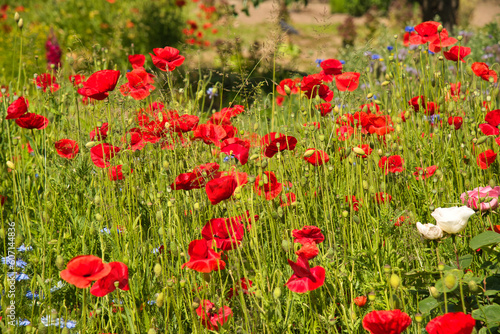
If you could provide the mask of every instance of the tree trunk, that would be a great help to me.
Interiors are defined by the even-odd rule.
[[[444,28],[445,28],[451,33],[454,26],[458,23],[457,21],[459,4],[459,0],[418,0],[422,7],[423,21],[433,21],[435,16],[435,15],[439,15]]]

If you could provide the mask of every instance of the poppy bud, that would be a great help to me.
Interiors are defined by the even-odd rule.
[[[439,262],[438,265],[438,269],[439,271],[443,271],[445,267],[444,263],[443,262]]]
[[[85,147],[90,149],[91,148],[97,145],[98,143],[99,142],[91,141],[89,143],[88,141],[85,145]]]
[[[345,219],[346,218],[349,216],[349,212],[345,210],[343,212],[342,210],[342,215]]]
[[[394,36],[395,41],[397,38],[398,40],[398,35],[396,33]]]
[[[493,188],[496,186],[496,182],[492,179],[490,179],[489,182],[489,186]]]
[[[122,259],[122,262],[126,265],[128,266],[129,262],[129,258],[128,256],[124,256]]]
[[[440,293],[435,287],[431,287],[430,286],[429,291],[432,297],[436,299],[439,298],[440,294]]]
[[[196,210],[196,211],[200,210],[200,204],[199,203],[195,203],[194,206],[194,210]]]
[[[415,320],[417,323],[421,323],[423,321],[423,317],[422,314],[418,313],[416,314],[415,315]]]
[[[289,86],[288,85],[284,85],[284,90],[287,95],[290,95],[291,94],[291,90]]]
[[[174,285],[174,281],[172,279],[168,279],[166,283],[168,287],[172,287]]]
[[[97,194],[94,198],[94,204],[98,205],[99,204],[101,203],[101,197],[98,195]]]
[[[153,328],[151,328],[149,329],[147,334],[157,334],[156,330]]]
[[[46,326],[42,323],[40,323],[38,327],[38,329],[37,333],[40,334],[47,334],[48,332],[48,327]]]
[[[276,287],[273,292],[273,296],[275,300],[276,298],[276,300],[279,299],[282,293],[281,289],[280,287]]]
[[[389,264],[385,264],[387,265],[384,265],[383,269],[385,274],[389,274],[391,271],[391,266]]]
[[[62,256],[61,255],[57,255],[55,263],[57,268],[60,270],[63,270],[65,266],[64,260]]]
[[[468,286],[470,291],[474,293],[479,291],[479,288],[476,282],[472,280],[468,282]]]
[[[23,20],[21,17],[17,23],[19,29],[22,30],[24,23],[23,25]]]
[[[449,289],[452,290],[455,286],[457,282],[457,280],[456,276],[452,274],[449,274],[445,276],[444,281],[445,286]]]
[[[193,309],[197,309],[199,306],[199,302],[195,301],[193,301],[191,306]]]
[[[377,99],[373,101],[374,103],[378,105],[382,105],[382,101],[381,101]]]
[[[353,219],[354,222],[359,224],[360,223],[360,219],[356,214],[355,216],[354,214]]]
[[[483,143],[489,139],[489,136],[484,136],[480,137],[478,140],[477,138],[476,144],[479,145]]]
[[[95,219],[99,222],[103,221],[104,218],[101,214],[97,213],[96,215],[95,213]]]
[[[256,131],[258,129],[259,125],[258,123],[255,123],[253,127],[253,130]]]
[[[6,163],[7,167],[11,169],[12,170],[16,169],[15,168],[15,164],[11,161],[7,161]]]
[[[162,307],[164,303],[164,296],[163,292],[159,294],[158,295],[156,299],[156,304],[158,307]]]
[[[306,158],[308,158],[312,156],[314,153],[315,151],[316,153],[316,149],[309,149],[304,153],[303,157]]]
[[[18,12],[15,12],[14,16],[16,23],[20,20],[20,16]]]
[[[458,41],[462,41],[463,40],[463,36],[462,35],[458,35],[460,36],[457,36]]]
[[[368,297],[369,301],[375,301],[376,297],[376,295],[374,291],[370,291],[372,292],[368,293]]]
[[[386,81],[388,80],[384,81],[381,83],[381,87],[382,85],[383,87],[389,85],[390,83],[390,81]]]
[[[358,147],[354,147],[352,150],[358,155],[361,155],[362,156],[366,154],[366,153],[362,148]]]
[[[156,218],[159,222],[160,221],[163,219],[163,214],[162,210],[160,210],[156,212]]]
[[[289,241],[285,239],[284,239],[281,244],[282,249],[286,252],[290,251],[291,245],[290,241]]]
[[[177,254],[177,246],[175,242],[173,240],[170,244],[170,252],[173,254]]]
[[[318,139],[323,142],[325,140],[325,136],[324,135],[320,135],[319,134]]]
[[[373,93],[369,93],[366,97],[367,99],[371,99],[372,98],[374,94]]]
[[[392,288],[396,290],[400,285],[400,277],[396,274],[393,273],[390,278],[390,284]]]

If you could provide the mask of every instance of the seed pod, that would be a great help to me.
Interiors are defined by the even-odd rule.
[[[162,307],[164,303],[164,297],[165,299],[163,292],[161,293],[159,293],[156,299],[156,303],[157,307]]]
[[[478,292],[479,290],[479,288],[476,282],[472,280],[468,282],[468,286],[470,291],[474,293]]]
[[[285,239],[284,239],[281,244],[282,249],[286,252],[287,252],[291,249],[291,245],[290,241],[289,241]]]
[[[11,161],[7,161],[6,163],[7,167],[13,170],[15,169],[15,164]]]
[[[477,138],[476,144],[479,145],[485,142],[489,139],[489,136],[485,136],[487,135],[483,136],[481,136],[478,140]]]
[[[312,156],[316,150],[314,149],[309,149],[304,153],[303,157],[306,158],[308,158]]]
[[[59,270],[63,270],[65,265],[64,260],[64,259],[61,255],[57,255],[56,257],[56,261],[55,262],[56,266]]]
[[[276,287],[273,292],[273,296],[275,300],[276,298],[276,300],[279,299],[282,293],[281,289],[280,287]]]
[[[362,148],[358,147],[354,147],[352,150],[358,155],[362,155],[360,156],[366,155],[366,153]]]
[[[158,263],[156,263],[154,267],[154,273],[156,277],[160,277],[162,272],[162,268],[160,264]]]
[[[97,145],[98,143],[99,142],[91,141],[89,143],[88,141],[85,145],[85,147],[89,149]]]
[[[101,214],[97,213],[96,215],[95,213],[95,219],[99,222],[103,221],[104,218]]]
[[[455,275],[451,274],[447,274],[444,279],[444,283],[447,288],[451,290],[452,289],[455,287],[457,279]]]
[[[440,293],[436,288],[432,286],[432,287],[429,288],[429,291],[432,297],[436,299],[439,298],[440,294]]]
[[[390,283],[391,287],[395,290],[400,286],[400,277],[396,274],[393,273],[390,278]]]

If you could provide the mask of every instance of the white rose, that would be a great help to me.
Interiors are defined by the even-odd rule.
[[[467,224],[469,217],[473,215],[475,212],[474,210],[465,206],[460,207],[440,208],[435,209],[431,215],[435,218],[438,226],[445,232],[451,234],[455,234],[460,232],[464,230]]]
[[[429,223],[427,224],[422,224],[418,222],[417,221],[416,226],[420,234],[426,239],[433,240],[441,238],[443,235],[443,231],[437,226]]]

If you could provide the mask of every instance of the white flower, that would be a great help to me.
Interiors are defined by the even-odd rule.
[[[426,239],[433,240],[441,238],[443,236],[443,232],[441,228],[435,225],[429,223],[427,224],[422,224],[418,222],[417,221],[416,226],[420,234]]]
[[[451,234],[455,234],[460,232],[464,230],[467,224],[469,217],[473,215],[475,212],[474,210],[465,206],[460,207],[440,208],[435,209],[431,215],[435,218],[439,227],[445,232]]]

